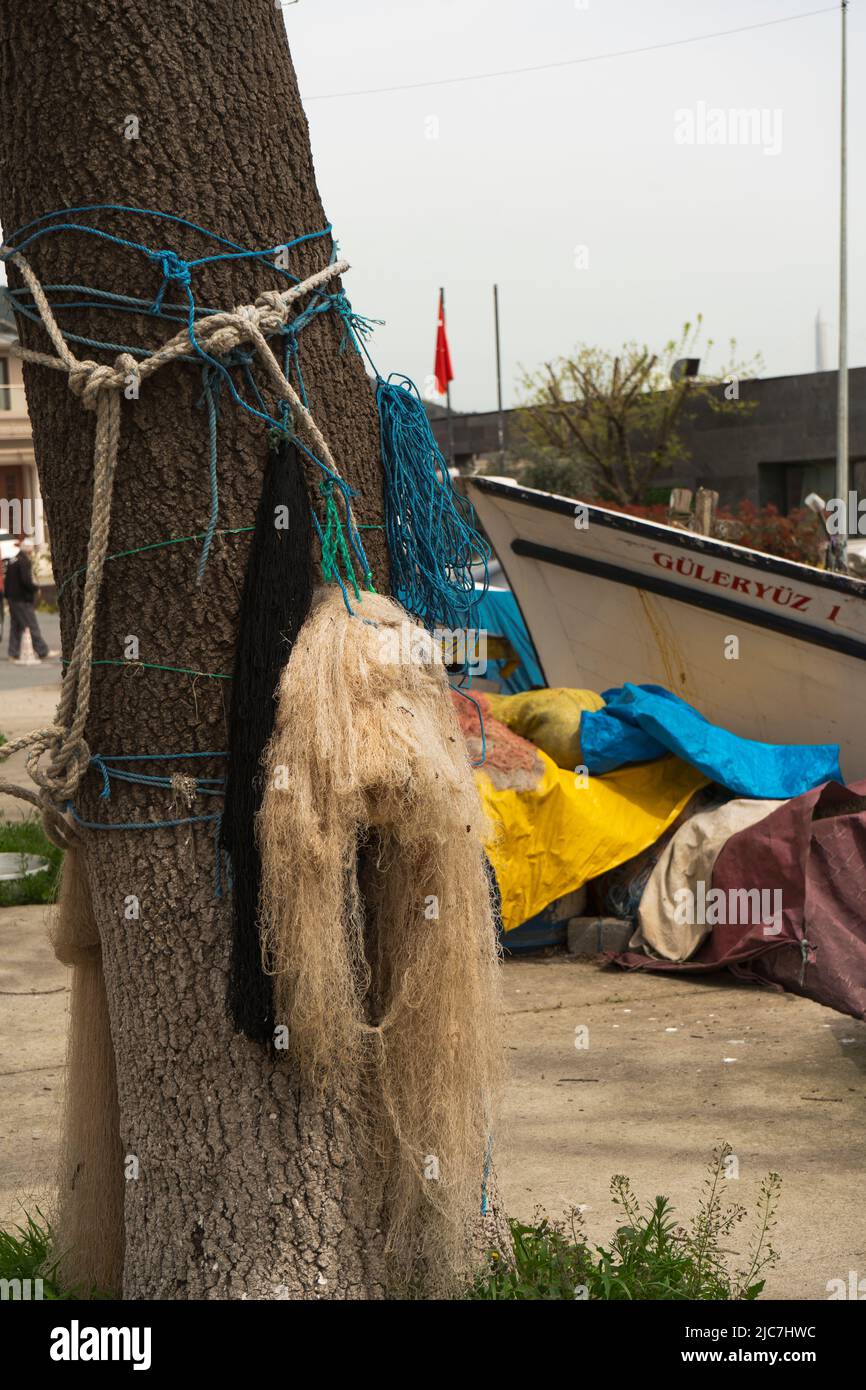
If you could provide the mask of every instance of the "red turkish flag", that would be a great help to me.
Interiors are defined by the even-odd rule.
[[[454,378],[445,324],[444,295],[440,290],[434,372],[437,389],[440,394],[445,394],[449,383]]]

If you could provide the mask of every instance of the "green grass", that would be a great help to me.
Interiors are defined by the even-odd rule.
[[[16,1279],[32,1281],[39,1277],[43,1280],[42,1297],[46,1300],[71,1299],[77,1296],[74,1292],[62,1292],[57,1281],[57,1264],[52,1255],[53,1238],[50,1227],[39,1211],[39,1223],[26,1214],[26,1225],[17,1227],[12,1231],[0,1231],[0,1278],[8,1280]]]
[[[38,1278],[43,1280],[42,1295],[43,1300],[101,1300],[111,1297],[93,1288],[86,1294],[80,1287],[66,1286],[58,1273],[60,1261],[53,1230],[41,1211],[37,1208],[38,1221],[25,1212],[25,1224],[17,1226],[11,1231],[0,1231],[0,1279],[34,1280]]]
[[[661,1195],[641,1208],[626,1177],[614,1176],[610,1193],[622,1221],[609,1245],[590,1247],[582,1230],[580,1213],[573,1209],[566,1221],[557,1222],[540,1215],[534,1226],[510,1221],[513,1248],[510,1258],[496,1251],[465,1297],[476,1300],[668,1300],[756,1300],[764,1288],[764,1273],[775,1266],[779,1258],[771,1243],[781,1181],[773,1172],[762,1182],[747,1251],[740,1263],[728,1246],[747,1214],[745,1207],[725,1200],[728,1181],[723,1176],[731,1148],[724,1144],[714,1152],[697,1211],[685,1228],[677,1224],[670,1201]]]
[[[40,821],[34,817],[21,821],[0,821],[0,851],[41,856],[49,861],[49,868],[27,878],[0,882],[0,907],[15,907],[30,904],[49,904],[56,900],[58,881],[63,852],[46,837]]]

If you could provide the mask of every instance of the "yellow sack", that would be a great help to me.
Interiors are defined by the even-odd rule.
[[[542,751],[537,753],[543,771],[534,788],[497,788],[481,767],[475,775],[484,806],[496,834],[487,849],[501,893],[503,926],[506,932],[522,924],[559,898],[648,848],[678,816],[692,795],[709,781],[698,771],[672,755],[644,764],[623,768],[603,776],[585,778],[585,785],[578,785],[573,771],[562,770]]]
[[[538,747],[560,767],[572,771],[582,764],[579,736],[581,714],[586,710],[596,711],[604,707],[604,700],[593,691],[564,688],[550,688],[509,695],[488,694],[490,713],[508,727]]]

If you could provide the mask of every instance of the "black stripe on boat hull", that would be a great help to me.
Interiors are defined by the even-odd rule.
[[[859,579],[755,551],[696,533],[679,531],[675,528],[623,514],[606,511],[594,505],[504,483],[485,477],[473,477],[469,483],[480,492],[513,503],[561,515],[573,516],[575,506],[586,507],[590,525],[599,525],[668,546],[678,547],[766,573],[782,576],[866,601],[866,584]]]
[[[799,623],[785,616],[746,607],[732,600],[713,593],[699,594],[660,577],[633,573],[616,566],[518,538],[511,542],[511,549],[517,555],[608,580],[612,582],[652,593],[726,616],[748,624],[790,636],[798,640],[866,660],[866,644],[840,633],[831,633],[813,626]]]

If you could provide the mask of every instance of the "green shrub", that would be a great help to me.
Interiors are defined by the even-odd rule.
[[[732,1150],[727,1144],[714,1151],[698,1208],[687,1227],[677,1225],[669,1199],[659,1195],[642,1210],[627,1178],[618,1174],[611,1181],[611,1197],[625,1223],[619,1226],[609,1246],[589,1247],[583,1232],[580,1213],[572,1209],[566,1221],[552,1221],[540,1214],[534,1226],[511,1220],[512,1250],[510,1255],[494,1252],[465,1297],[477,1300],[755,1300],[764,1288],[763,1274],[777,1263],[778,1256],[771,1243],[781,1183],[778,1174],[770,1173],[761,1185],[752,1236],[741,1266],[736,1269],[729,1242],[747,1214],[745,1207],[724,1200],[724,1165]]]
[[[39,1211],[40,1222],[35,1222],[30,1215],[26,1215],[26,1225],[17,1227],[12,1231],[0,1231],[0,1280],[43,1280],[42,1297],[46,1300],[68,1299],[75,1297],[74,1293],[60,1291],[57,1281],[57,1265],[52,1256],[53,1237],[50,1226],[46,1222]]]
[[[31,1280],[42,1279],[41,1297],[45,1300],[106,1300],[110,1296],[95,1288],[86,1293],[82,1287],[66,1285],[58,1271],[62,1254],[57,1250],[54,1231],[42,1212],[36,1208],[38,1220],[25,1213],[26,1224],[17,1226],[11,1231],[0,1230],[0,1280]]]

